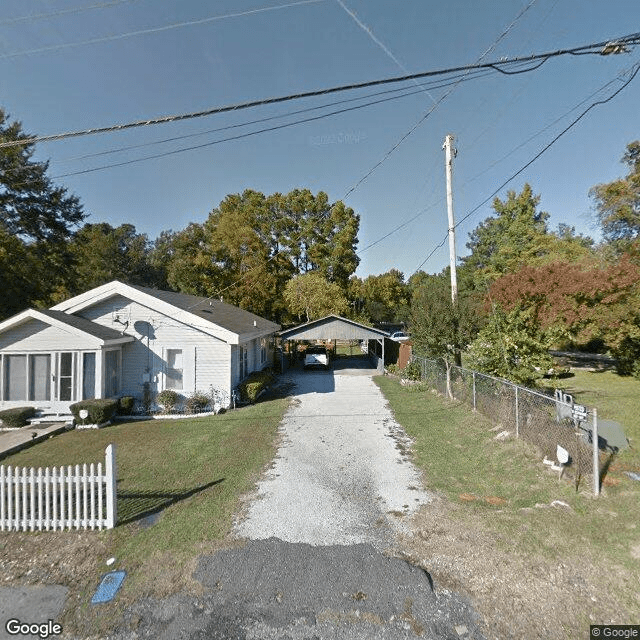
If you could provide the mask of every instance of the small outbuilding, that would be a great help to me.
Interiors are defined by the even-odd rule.
[[[280,332],[279,337],[284,341],[359,341],[372,342],[380,348],[368,349],[369,355],[373,361],[374,366],[380,370],[384,368],[385,354],[385,338],[389,337],[385,331],[364,325],[349,319],[335,315],[330,315]]]

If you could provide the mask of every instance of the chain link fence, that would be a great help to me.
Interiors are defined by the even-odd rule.
[[[447,384],[447,371],[444,362],[413,355],[411,360],[420,366],[422,381],[442,395],[450,396],[482,414],[496,424],[497,438],[513,437],[524,440],[537,447],[548,463],[553,462],[557,469],[563,471],[560,446],[569,455],[566,468],[572,470],[577,488],[583,476],[590,474],[593,478],[594,493],[599,494],[599,456],[597,432],[597,411],[589,411],[587,419],[583,422],[576,422],[572,417],[574,406],[572,400],[565,394],[547,395],[489,375],[451,365]],[[594,413],[596,422],[594,427]]]

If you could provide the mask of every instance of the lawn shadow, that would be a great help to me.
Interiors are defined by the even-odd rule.
[[[138,491],[118,491],[117,497],[118,503],[118,525],[123,525],[155,515],[172,505],[223,482],[225,478],[220,479],[180,492],[159,492],[146,490]]]

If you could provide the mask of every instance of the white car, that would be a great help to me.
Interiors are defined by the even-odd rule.
[[[405,341],[410,339],[410,336],[409,336],[405,333],[401,331],[396,331],[390,335],[390,339],[401,342]]]
[[[330,359],[327,350],[324,346],[311,346],[305,351],[304,368],[306,369],[312,367],[322,367],[328,370]]]

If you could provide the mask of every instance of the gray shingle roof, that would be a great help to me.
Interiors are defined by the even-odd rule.
[[[211,299],[185,294],[160,290],[134,285],[127,285],[133,288],[195,315],[236,334],[242,334],[260,331],[274,332],[280,329],[280,326],[255,314],[216,299]]]
[[[65,313],[61,311],[47,310],[39,310],[39,312],[51,318],[61,322],[69,326],[80,330],[101,340],[108,341],[130,336],[123,336],[122,332],[96,323],[82,317]]]

